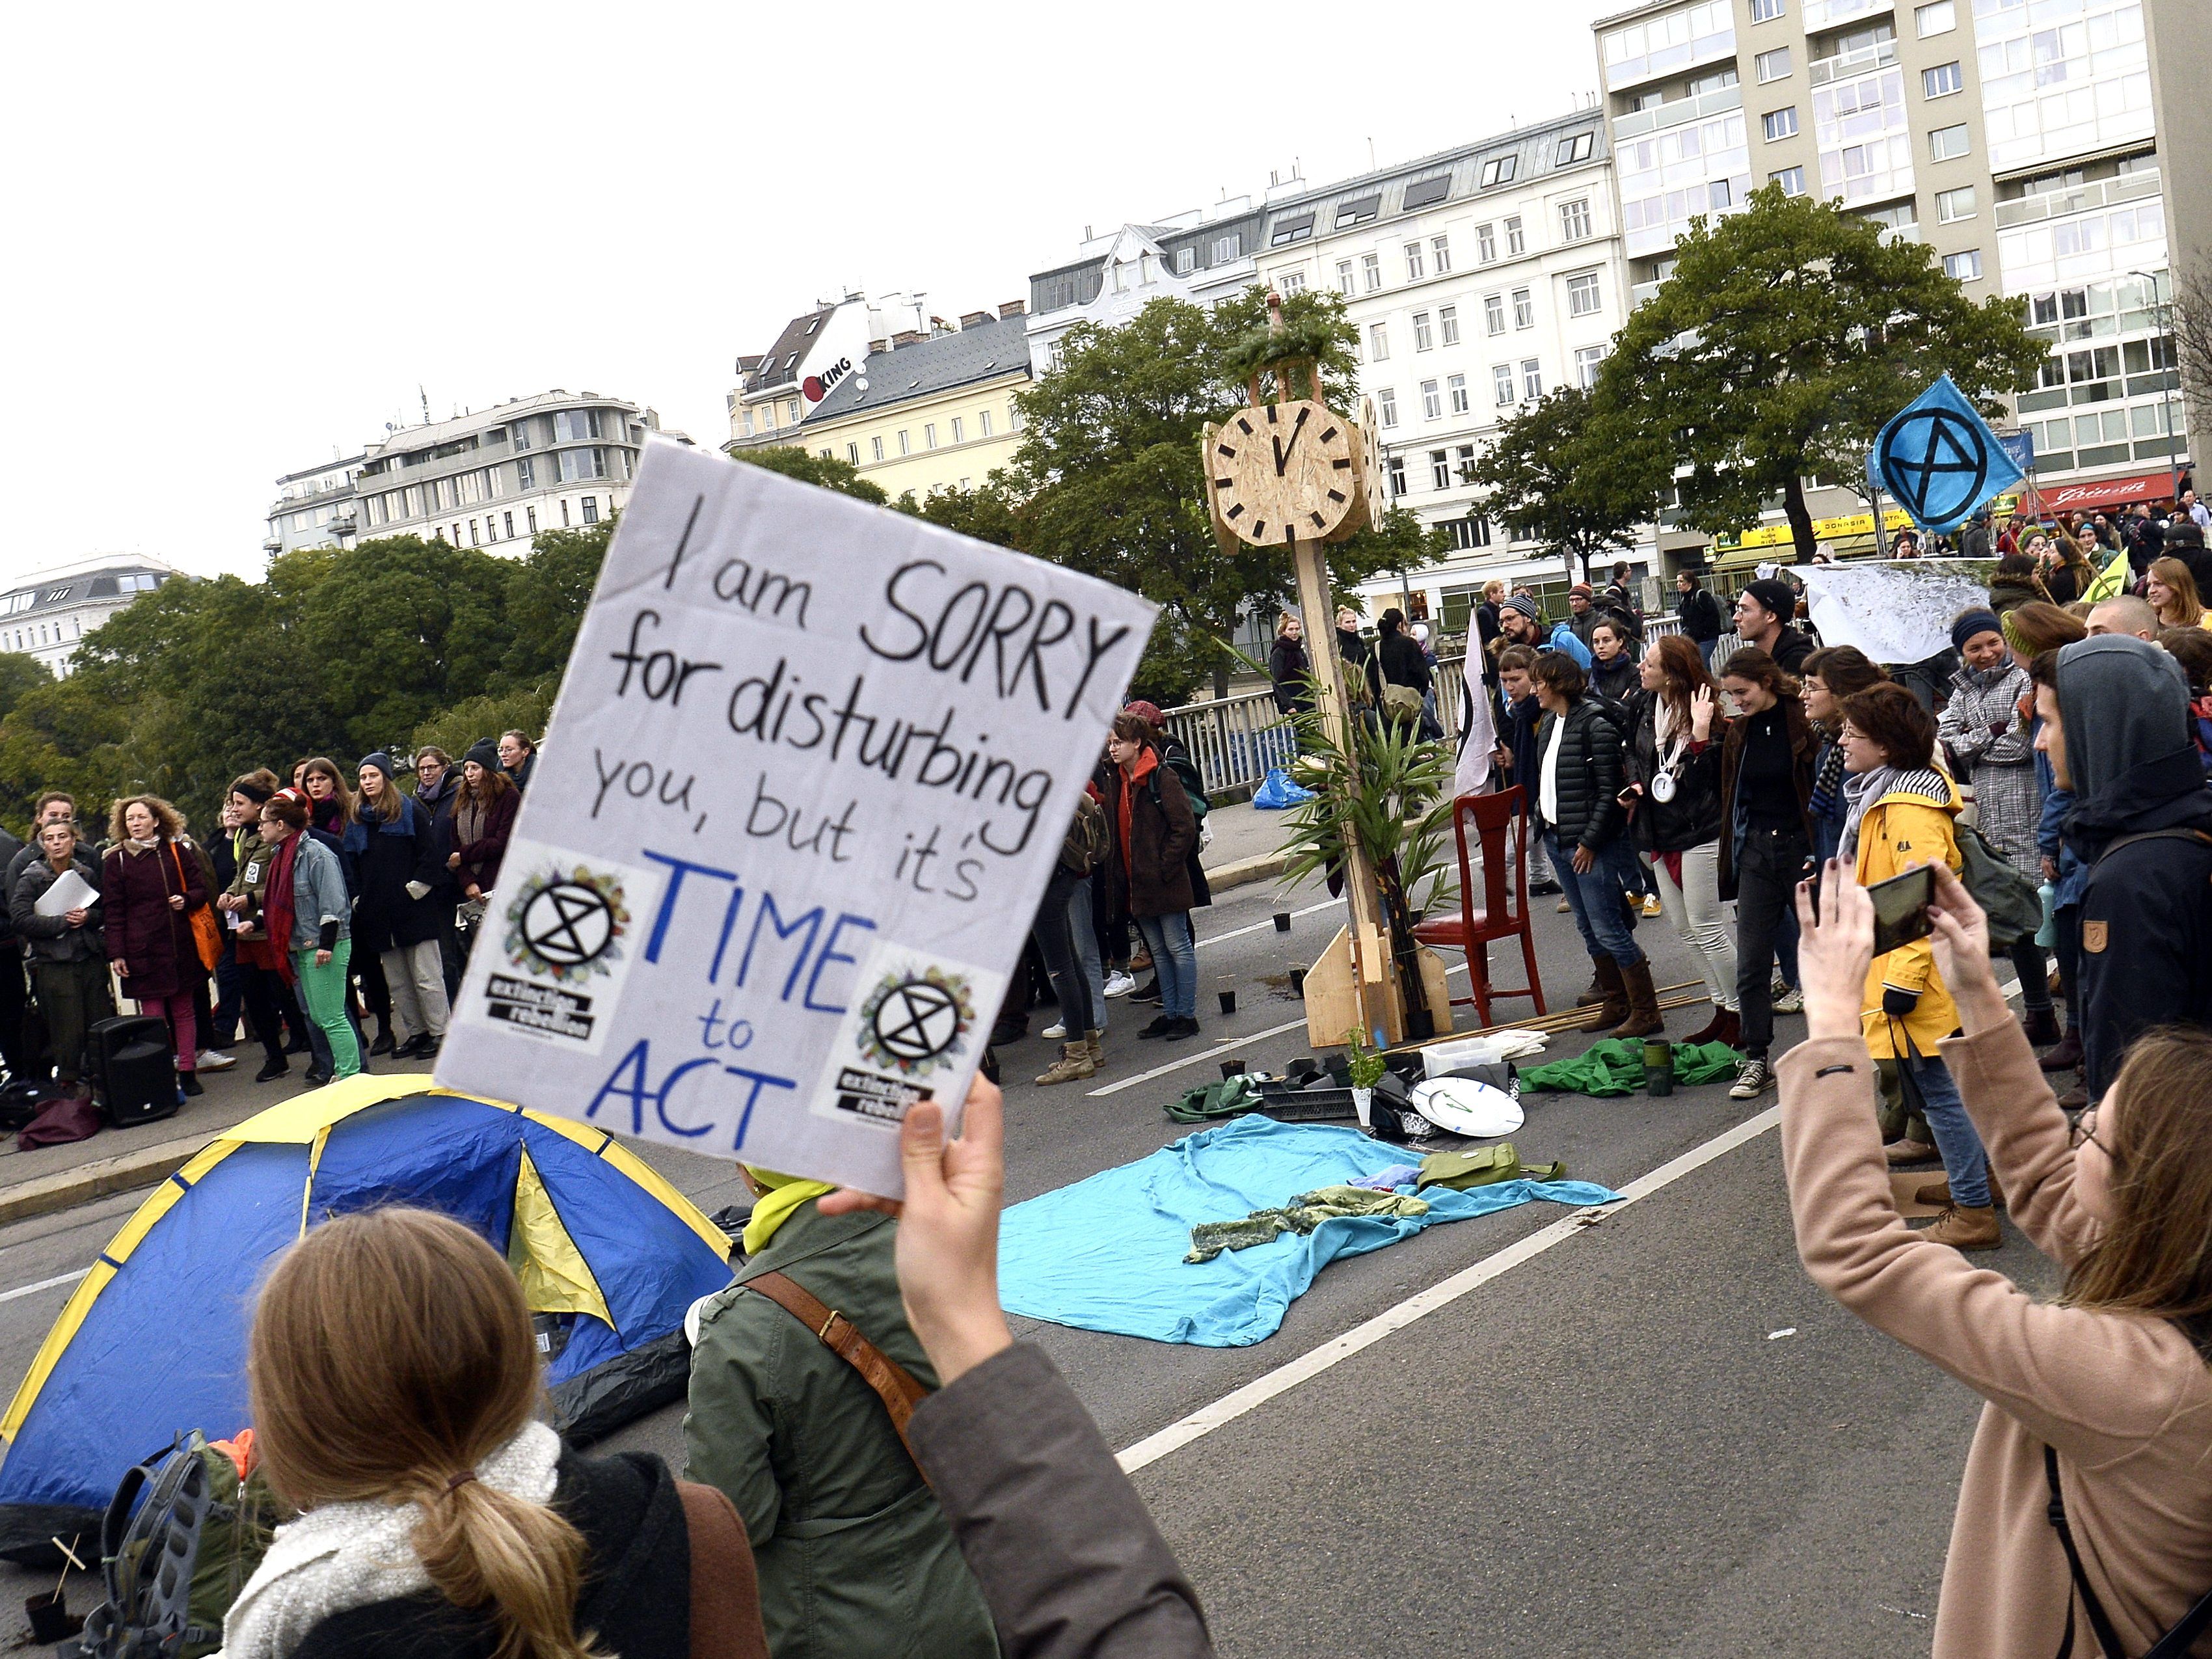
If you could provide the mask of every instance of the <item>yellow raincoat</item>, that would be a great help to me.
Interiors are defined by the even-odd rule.
[[[1954,781],[1940,770],[1917,770],[1907,773],[1869,807],[1860,827],[1856,852],[1856,877],[1867,887],[1939,858],[1957,872],[1962,863],[1953,823],[1963,803]],[[1899,1058],[1892,1039],[1892,1025],[1902,1029],[1920,1056],[1933,1057],[1940,1041],[1959,1029],[1958,1010],[1935,966],[1931,941],[1923,938],[1873,959],[1863,994],[1862,1026],[1871,1054],[1877,1059]],[[1886,986],[1918,993],[1919,1000],[1911,1015],[1893,1022],[1881,1009]]]

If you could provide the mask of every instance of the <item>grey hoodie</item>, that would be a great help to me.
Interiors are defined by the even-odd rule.
[[[2212,808],[2191,730],[2187,679],[2180,664],[2163,649],[2132,636],[2101,635],[2069,644],[2060,650],[2058,698],[2065,737],[2065,755],[2075,802],[2065,831],[2090,862],[2117,836],[2194,821],[2199,809]]]

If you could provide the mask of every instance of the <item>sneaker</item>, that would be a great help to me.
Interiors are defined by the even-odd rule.
[[[1054,1042],[1064,1041],[1068,1035],[1063,1023],[1057,1021],[1040,1033],[1044,1040]]]
[[[1656,918],[1663,915],[1664,910],[1662,902],[1656,895],[1647,895],[1644,901],[1642,909],[1643,915],[1647,918]]]
[[[1134,1000],[1159,1006],[1163,1002],[1163,994],[1157,975],[1152,979],[1133,994]]]
[[[1182,1017],[1172,1019],[1168,1029],[1161,1034],[1164,1040],[1170,1042],[1184,1040],[1197,1036],[1201,1029],[1194,1018]]]
[[[257,1083],[264,1083],[289,1074],[289,1065],[281,1058],[265,1061],[253,1079]]]
[[[1136,1034],[1142,1039],[1164,1037],[1178,1024],[1173,1018],[1162,1012]]]
[[[229,1069],[237,1064],[235,1058],[228,1053],[212,1049],[202,1049],[197,1054],[197,1069],[200,1071],[221,1071]]]
[[[1563,896],[1559,899],[1556,907],[1557,913],[1566,914],[1571,912],[1572,908],[1571,902]]]
[[[1803,999],[1801,988],[1791,986],[1783,986],[1778,984],[1774,988],[1771,1006],[1775,1013],[1797,1014],[1802,1012]]]
[[[394,1054],[397,1046],[394,1036],[388,1028],[380,1031],[369,1046],[368,1052],[370,1055],[383,1056]]]
[[[1532,896],[1551,896],[1559,894],[1563,890],[1556,881],[1547,878],[1531,882],[1528,890]]]
[[[1747,1060],[1740,1069],[1735,1081],[1729,1090],[1729,1097],[1737,1100],[1750,1100],[1773,1086],[1774,1079],[1771,1065],[1765,1057],[1753,1057]]]
[[[1103,994],[1109,998],[1119,998],[1129,995],[1135,989],[1135,981],[1130,974],[1118,969],[1108,974],[1103,987]]]

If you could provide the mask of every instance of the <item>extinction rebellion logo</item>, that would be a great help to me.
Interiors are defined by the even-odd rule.
[[[631,924],[620,876],[576,865],[547,866],[521,884],[505,909],[505,956],[519,974],[492,973],[485,989],[488,1017],[518,1030],[589,1043],[599,1017],[593,1011],[594,998],[579,988],[595,978],[609,976],[623,957],[623,941]]]
[[[861,1055],[873,1064],[909,1079],[950,1066],[964,1048],[963,1037],[975,1021],[972,990],[967,976],[932,966],[921,975],[890,975],[879,982],[862,1006],[857,1042]]]

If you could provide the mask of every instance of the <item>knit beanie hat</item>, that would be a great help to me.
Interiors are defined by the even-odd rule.
[[[1778,579],[1759,579],[1748,583],[1744,590],[1768,611],[1785,623],[1795,617],[1796,602],[1795,590],[1786,582]]]
[[[484,738],[477,741],[470,747],[464,757],[464,764],[473,762],[488,771],[499,770],[499,761],[496,746],[493,739]]]
[[[1540,621],[1540,613],[1536,603],[1531,596],[1525,594],[1514,594],[1504,601],[1504,608],[1516,611],[1532,622]]]
[[[2003,628],[1997,615],[1990,610],[1978,608],[1966,611],[1954,620],[1949,631],[1954,647],[1962,650],[1967,641],[1984,632],[2003,635]]]
[[[358,765],[362,768],[374,767],[380,770],[387,779],[394,777],[398,769],[392,758],[386,751],[378,750],[363,757]]]

